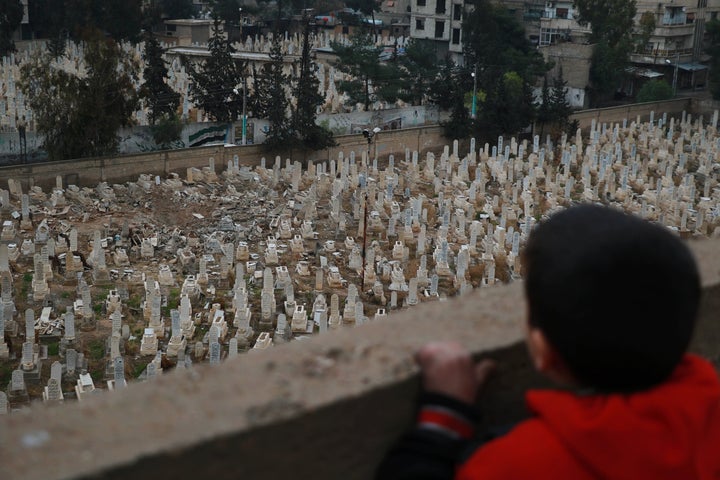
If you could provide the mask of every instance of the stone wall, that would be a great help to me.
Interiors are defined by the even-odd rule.
[[[648,121],[652,111],[657,121],[665,112],[670,116],[674,116],[679,117],[683,112],[692,113],[694,104],[691,98],[685,97],[679,97],[671,100],[623,105],[621,106],[578,111],[572,114],[570,120],[579,120],[579,127],[585,130],[589,129],[594,119],[598,124],[607,123],[621,123],[625,118],[630,122],[635,121],[639,116],[641,121]]]
[[[480,289],[465,297],[430,303],[392,315],[385,321],[337,331],[260,352],[247,354],[214,367],[208,366],[163,375],[151,383],[131,384],[129,388],[60,407],[33,406],[31,410],[0,419],[0,478],[19,479],[104,478],[114,479],[197,478],[233,479],[256,478],[368,479],[388,446],[411,424],[419,374],[413,362],[413,352],[424,343],[439,338],[454,339],[468,346],[478,356],[489,356],[498,360],[499,368],[480,400],[485,422],[502,424],[524,418],[522,390],[543,384],[528,365],[522,340],[524,308],[520,282],[509,286]],[[720,363],[720,239],[691,243],[702,272],[704,292],[700,322],[693,349]]]
[[[226,168],[227,162],[237,155],[242,165],[258,165],[262,156],[270,156],[261,144],[248,146],[210,146],[187,149],[162,151],[102,158],[81,159],[0,167],[0,178],[13,178],[22,182],[26,188],[32,185],[39,185],[45,188],[55,185],[56,176],[62,176],[65,184],[74,184],[84,186],[92,186],[102,181],[113,183],[136,180],[140,174],[149,174],[166,176],[170,173],[177,173],[184,179],[188,167],[208,167],[210,157],[215,159],[216,172],[221,172]],[[378,155],[400,154],[404,158],[406,148],[423,152],[430,149],[439,150],[448,142],[442,138],[442,130],[438,125],[397,130],[384,130],[376,136],[371,146],[373,155],[376,147]],[[293,156],[293,160],[321,160],[336,159],[339,152],[344,152],[347,156],[353,150],[359,155],[368,148],[368,143],[362,135],[346,135],[336,137],[338,146],[322,151],[314,152],[306,157],[296,152]],[[268,158],[269,163],[275,158]]]
[[[93,186],[100,181],[114,183],[137,179],[139,174],[167,175],[172,172],[184,178],[188,167],[203,167],[208,165],[210,156],[214,158],[217,172],[221,172],[232,158],[237,154],[242,165],[258,165],[262,156],[269,156],[262,145],[254,145],[225,147],[217,145],[185,149],[170,150],[92,159],[81,159],[0,167],[0,178],[13,178],[21,181],[26,186],[39,185],[45,188],[55,184],[55,176],[62,175],[66,184],[72,183],[84,186]],[[687,98],[677,98],[672,100],[598,109],[578,111],[571,116],[572,120],[578,119],[581,129],[588,129],[594,119],[598,124],[636,120],[638,116],[644,121],[648,120],[652,111],[658,119],[665,113],[671,116],[680,116],[683,111],[695,114],[705,114],[709,119],[715,106],[713,102]],[[403,159],[406,148],[423,153],[429,150],[441,151],[443,146],[452,142],[442,136],[442,128],[436,125],[394,130],[382,130],[369,146],[371,155],[383,156],[392,154]],[[358,156],[369,148],[365,137],[356,134],[336,136],[338,146],[306,155],[298,152],[291,152],[293,160],[309,160],[320,161],[336,158],[340,151],[347,156],[352,150]]]

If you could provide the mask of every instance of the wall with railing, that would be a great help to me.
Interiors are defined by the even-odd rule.
[[[546,385],[531,369],[524,350],[523,329],[525,306],[520,282],[507,286],[481,288],[468,295],[445,302],[429,302],[356,328],[342,329],[229,360],[217,366],[204,366],[163,374],[153,381],[90,397],[84,402],[52,407],[36,404],[29,410],[0,418],[0,479],[49,480],[71,478],[144,479],[171,478],[253,479],[308,478],[315,480],[368,479],[389,445],[412,423],[419,376],[412,355],[423,343],[438,339],[458,340],[479,357],[490,356],[498,362],[498,371],[486,387],[479,404],[485,424],[505,424],[525,418],[522,393],[526,388]],[[701,269],[703,292],[698,329],[691,349],[720,364],[720,239],[690,242]]]

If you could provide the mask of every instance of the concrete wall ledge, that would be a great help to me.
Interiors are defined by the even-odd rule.
[[[127,389],[69,405],[50,407],[40,406],[0,419],[0,479],[118,478],[151,479],[164,478],[209,478],[220,479],[259,478],[368,479],[390,443],[411,423],[419,373],[413,362],[413,352],[425,342],[439,338],[459,340],[478,355],[488,355],[499,360],[499,371],[480,400],[487,423],[500,423],[517,420],[523,416],[522,390],[542,384],[527,362],[523,342],[524,301],[520,282],[509,286],[481,289],[459,299],[429,303],[392,315],[387,321],[346,329],[239,357],[215,367],[201,366],[160,376],[153,383],[131,384]],[[720,363],[720,240],[691,242],[702,270],[704,293],[699,330],[693,349]]]

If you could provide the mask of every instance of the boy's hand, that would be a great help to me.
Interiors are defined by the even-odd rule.
[[[456,342],[433,342],[424,346],[417,352],[415,359],[422,371],[423,388],[429,392],[443,394],[469,404],[474,403],[479,388],[486,382],[488,377],[495,368],[495,363],[490,360],[484,360],[476,365],[469,352],[460,344]]]

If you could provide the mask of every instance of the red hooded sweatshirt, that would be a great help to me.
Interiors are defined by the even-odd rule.
[[[581,396],[573,393],[558,391],[529,391],[526,397],[528,407],[535,417],[518,425],[509,434],[483,446],[457,470],[456,480],[528,479],[537,480],[553,479],[672,480],[720,480],[720,381],[711,363],[693,355],[686,355],[671,377],[664,383],[652,389],[637,393]]]

